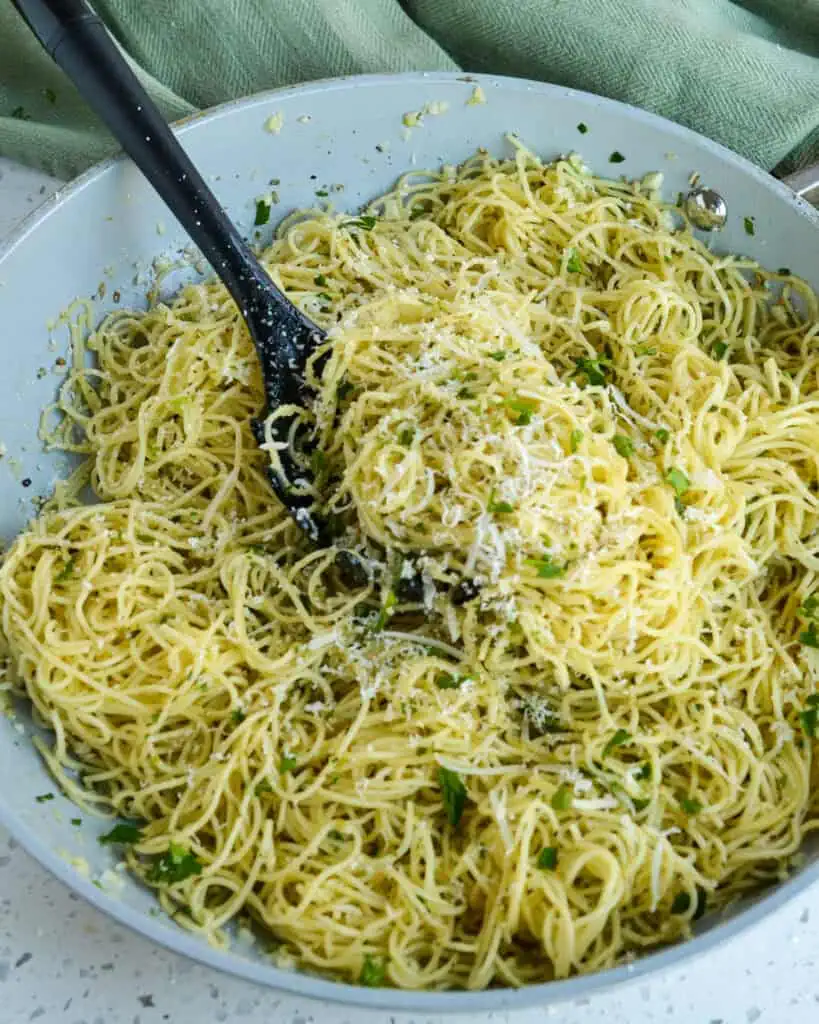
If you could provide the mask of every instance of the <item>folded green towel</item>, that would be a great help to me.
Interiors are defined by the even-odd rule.
[[[122,0],[97,0],[97,8],[165,115],[171,120],[235,96],[310,79],[359,72],[468,69],[550,81],[611,96],[657,112],[719,140],[768,168],[790,169],[819,158],[819,0],[409,0]],[[116,149],[114,143],[6,2],[0,4],[0,154],[64,176],[74,174]]]

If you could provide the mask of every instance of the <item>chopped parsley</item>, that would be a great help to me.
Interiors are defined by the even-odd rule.
[[[255,226],[261,226],[269,223],[272,202],[265,198],[256,200],[256,210],[254,222]]]
[[[514,513],[515,507],[510,503],[506,501],[496,501],[494,495],[494,488],[489,499],[487,509],[490,514],[501,515]]]
[[[812,621],[809,625],[807,630],[800,633],[799,638],[800,643],[804,646],[816,649],[819,649],[819,634],[816,629],[816,623]]]
[[[728,350],[728,345],[723,342],[716,342],[713,346],[713,355],[716,360],[722,360],[725,356]]]
[[[273,791],[272,785],[268,779],[263,779],[254,787],[254,795],[262,795]]]
[[[614,435],[613,444],[618,454],[625,458],[629,458],[634,452],[634,444],[632,439],[625,435]]]
[[[366,231],[372,230],[377,221],[377,217],[370,215],[364,215],[360,217],[340,224],[342,228],[359,228]]]
[[[453,827],[457,827],[463,812],[467,796],[466,788],[460,776],[456,772],[439,765],[438,774],[438,779],[442,792],[444,805],[449,822]]]
[[[805,600],[799,609],[800,614],[809,619],[819,617],[819,595],[815,594],[810,594]]]
[[[380,631],[384,629],[398,602],[397,596],[392,589],[387,592],[377,618],[372,627],[374,631]]]
[[[142,837],[141,829],[137,826],[131,823],[118,823],[111,831],[104,835],[98,837],[99,843],[103,845],[116,844],[121,845],[130,844],[134,844],[140,841]]]
[[[602,753],[602,758],[606,758],[616,747],[629,743],[631,739],[630,733],[624,729],[619,728],[607,742]]]
[[[666,443],[670,438],[670,431],[664,428],[659,428],[655,433],[655,437],[662,443]]]
[[[235,724],[239,724],[245,720],[247,716],[245,711],[240,707],[235,707],[231,712],[231,719]]]
[[[743,221],[744,229],[747,235],[751,236],[755,236],[755,221],[754,217],[750,216],[744,216]]]
[[[588,384],[594,386],[605,386],[607,382],[607,375],[611,366],[611,359],[606,357],[588,358],[575,358],[576,369],[573,375],[585,374]]]
[[[329,196],[329,192],[324,189],[317,189],[314,194],[318,197],[325,198]]]
[[[65,564],[60,572],[55,578],[55,582],[63,582],[71,578],[73,575],[75,567],[75,560],[72,556]]]
[[[364,959],[359,978],[359,982],[362,986],[371,987],[380,987],[384,984],[385,978],[385,965],[380,961],[367,954]]]
[[[566,570],[566,566],[561,566],[553,562],[549,553],[545,553],[542,557],[538,559],[534,558],[526,559],[525,564],[538,570],[538,578],[551,579],[560,577],[564,575]]]
[[[196,856],[181,845],[171,842],[167,851],[163,854],[152,864],[147,876],[148,881],[161,884],[173,884],[183,881],[191,876],[201,874],[202,870],[202,865]]]
[[[641,765],[635,777],[640,780],[649,780],[652,776],[652,767],[650,763],[647,762]]]
[[[682,471],[676,468],[669,469],[665,476],[665,481],[675,490],[675,508],[680,516],[685,516],[685,505],[682,500],[682,495],[689,489],[689,479]]]
[[[584,268],[582,263],[579,258],[576,250],[573,248],[569,250],[569,258],[567,264],[567,270],[571,273],[578,273],[582,272]]]
[[[297,766],[297,758],[287,755],[283,755],[280,760],[279,765],[279,773],[282,775],[286,774],[294,770]]]
[[[490,358],[498,362],[504,361],[508,355],[505,351],[499,350],[490,353]]]
[[[583,122],[577,123],[577,131],[581,134],[586,134],[589,130],[587,125]]]
[[[326,287],[328,283],[327,278],[322,274],[318,274],[314,279],[314,284],[318,287]]]
[[[415,429],[413,426],[409,426],[402,429],[399,435],[399,443],[406,448],[410,447],[415,435]]]
[[[537,403],[523,399],[507,399],[505,403],[507,407],[518,414],[516,425],[523,426],[531,423],[532,415],[537,409]]]
[[[464,683],[470,680],[471,676],[461,676],[448,673],[439,673],[436,678],[436,685],[441,689],[458,689]]]
[[[78,827],[82,826],[82,819],[78,817],[70,818],[70,822],[73,826]]]
[[[656,347],[648,345],[639,345],[634,351],[635,356],[641,356],[645,355],[652,356],[657,354],[657,350]]]
[[[807,699],[807,708],[799,714],[800,724],[805,735],[811,738],[815,738],[817,734],[817,725],[819,725],[819,694],[812,694]]]
[[[681,808],[687,815],[698,815],[703,809],[703,804],[695,798],[679,797],[679,803]]]
[[[56,797],[52,791],[47,793],[41,794],[36,796],[35,799],[37,803],[44,803],[52,800]]]
[[[573,801],[573,791],[567,784],[563,783],[558,788],[553,795],[551,801],[551,806],[556,810],[561,811],[565,811],[571,808]]]
[[[576,453],[584,437],[584,432],[579,429],[573,429],[570,436],[570,447],[571,453]]]
[[[609,162],[617,164],[621,163],[625,161],[625,156],[619,151],[615,150],[610,154],[609,158]]]
[[[558,862],[558,853],[556,847],[544,847],[539,854],[537,861],[537,866],[542,869],[549,870],[555,870]]]
[[[791,276],[791,269],[788,267],[781,267],[777,270],[777,274],[783,276]]]

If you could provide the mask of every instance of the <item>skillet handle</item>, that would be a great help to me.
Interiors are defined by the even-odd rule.
[[[819,207],[819,164],[815,164],[782,179],[783,183],[789,187],[799,196]]]
[[[269,303],[271,289],[285,306],[288,302],[277,290],[180,145],[163,118],[134,75],[98,16],[85,0],[11,0],[53,60],[64,70],[92,109],[103,120],[216,270],[241,310],[252,308],[258,293],[266,294]]]

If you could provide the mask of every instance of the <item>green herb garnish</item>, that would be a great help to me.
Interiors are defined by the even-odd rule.
[[[98,842],[103,845],[116,844],[122,845],[138,843],[142,837],[141,829],[136,825],[129,823],[118,823],[111,831],[104,835],[98,836]]]
[[[613,444],[618,454],[625,458],[629,458],[634,452],[634,443],[627,435],[614,435]]]
[[[805,646],[816,649],[819,649],[819,633],[817,633],[815,622],[810,622],[808,629],[800,633],[799,638],[800,643]]]
[[[579,429],[572,429],[570,437],[570,449],[571,453],[576,453],[584,437],[584,432]]]
[[[655,433],[655,437],[662,443],[666,443],[670,438],[670,432],[664,428],[659,428]]]
[[[297,766],[297,758],[287,755],[283,755],[280,760],[279,765],[279,773],[282,775],[286,774],[294,770]]]
[[[625,156],[619,151],[615,150],[610,154],[609,158],[609,162],[617,164],[621,163],[625,161]]]
[[[803,732],[810,738],[815,738],[817,734],[817,725],[819,725],[819,694],[813,694],[807,698],[807,708],[798,715]]]
[[[254,792],[255,795],[262,795],[273,791],[273,787],[268,779],[264,779],[255,785]]]
[[[318,274],[314,279],[314,284],[318,287],[326,287],[328,283],[327,278],[322,274]]]
[[[723,342],[715,342],[712,350],[715,359],[719,361],[724,358],[728,350],[728,345]]]
[[[490,358],[498,362],[504,361],[508,354],[504,351],[498,350],[490,353]]]
[[[47,793],[41,794],[36,796],[35,799],[37,803],[44,803],[52,800],[56,797],[52,791]]]
[[[553,847],[544,847],[539,854],[537,861],[537,866],[542,869],[551,870],[555,870],[557,866],[558,858],[557,848]]]
[[[181,845],[171,842],[167,851],[152,864],[147,876],[149,882],[161,884],[173,884],[183,881],[191,876],[201,874],[202,866],[197,857]]]
[[[593,358],[575,358],[576,369],[573,375],[585,374],[589,385],[596,386],[605,386],[607,382],[607,375],[611,366],[611,359],[604,357]]]
[[[439,673],[436,678],[436,685],[441,689],[458,689],[464,683],[470,680],[473,677],[456,675],[449,673]]]
[[[809,619],[819,617],[819,595],[815,594],[810,594],[805,600],[799,609],[800,614]]]
[[[367,231],[372,230],[378,219],[374,216],[368,215],[364,215],[360,217],[340,224],[342,228],[359,228]]]
[[[465,805],[467,794],[466,788],[460,776],[456,772],[439,765],[438,774],[438,779],[442,792],[444,806],[450,823],[454,828],[459,824]]]
[[[399,435],[399,443],[406,448],[410,447],[415,435],[415,429],[413,426],[409,426],[402,429]]]
[[[569,258],[567,262],[567,270],[572,273],[579,273],[583,271],[583,265],[578,256],[576,250],[573,248],[569,250]]]
[[[245,720],[247,716],[243,708],[238,707],[231,710],[231,719],[235,724],[239,724]]]
[[[504,404],[513,411],[519,413],[515,425],[527,425],[531,423],[532,415],[537,409],[537,403],[523,399],[507,399]]]
[[[563,783],[558,788],[553,795],[551,799],[551,806],[556,810],[561,811],[565,811],[571,808],[573,801],[573,791],[567,784]]]
[[[72,556],[65,564],[60,572],[55,578],[55,582],[63,582],[71,578],[73,575],[75,567],[75,560]]]
[[[755,219],[751,216],[745,216],[743,219],[743,223],[746,234],[750,236],[755,236]]]
[[[379,987],[383,986],[385,979],[385,966],[381,961],[377,960],[368,954],[365,956],[361,971],[359,978],[359,982],[362,986],[371,987]]]
[[[576,127],[579,133],[582,134],[586,134],[589,130],[587,125],[583,122],[579,122]]]
[[[258,199],[256,202],[256,210],[254,222],[255,226],[261,226],[269,223],[271,208],[271,202],[266,199]]]
[[[392,614],[394,609],[398,602],[398,598],[394,591],[388,590],[386,594],[377,618],[372,627],[374,631],[378,631],[383,630]]]
[[[703,804],[695,798],[681,797],[679,800],[680,807],[687,815],[698,815],[703,809]]]
[[[631,741],[631,736],[629,732],[624,729],[619,728],[607,742],[602,753],[602,758],[605,759],[616,747],[621,746]]]
[[[540,559],[532,558],[524,560],[526,565],[538,569],[538,578],[551,579],[560,577],[565,574],[566,567],[558,565],[553,562],[549,553],[545,553]]]

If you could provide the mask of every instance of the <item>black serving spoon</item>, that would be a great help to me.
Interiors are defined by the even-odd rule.
[[[11,0],[48,53],[72,81],[91,108],[102,119],[205,256],[230,293],[245,320],[257,352],[263,376],[268,414],[284,403],[305,406],[310,398],[303,378],[307,360],[324,337],[324,333],[299,310],[276,287],[201,176],[126,63],[99,17],[84,0]],[[298,525],[316,544],[330,544],[326,524],[311,511],[310,472],[289,446],[280,452],[283,475],[270,468],[269,475],[273,489]],[[282,417],[274,422],[276,440],[288,441],[292,419]],[[263,425],[258,421],[252,424],[257,441],[262,441]]]

